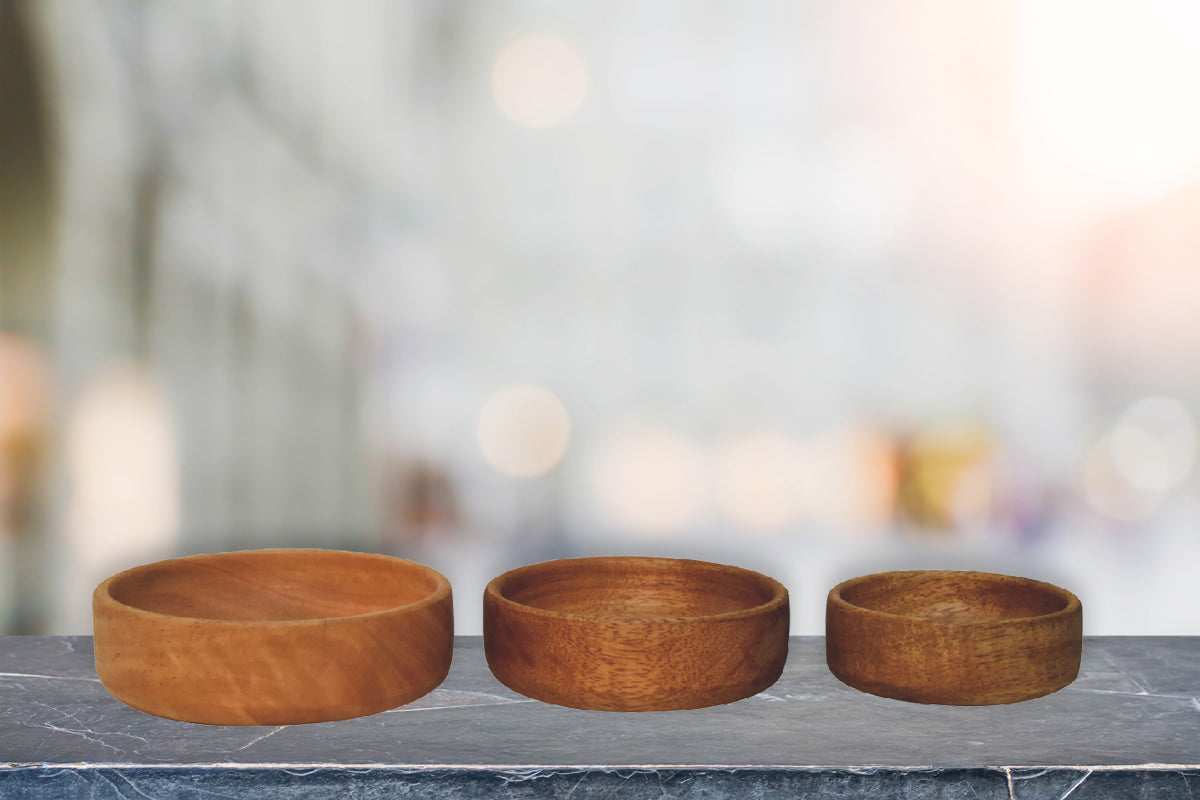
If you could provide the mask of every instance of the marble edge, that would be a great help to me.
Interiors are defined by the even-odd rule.
[[[324,770],[354,772],[382,771],[403,774],[417,774],[430,772],[487,773],[520,776],[549,772],[557,774],[604,773],[650,774],[662,771],[726,772],[838,772],[850,774],[911,773],[975,770],[1004,772],[1034,770],[1042,772],[1066,771],[1113,772],[1171,772],[1185,770],[1200,770],[1200,764],[1149,763],[1145,764],[985,764],[965,766],[945,765],[854,765],[690,764],[686,763],[629,765],[597,764],[407,764],[320,762],[266,762],[258,763],[224,762],[191,763],[85,762],[63,763],[39,762],[0,762],[0,771],[41,770],[223,770],[247,772],[266,770],[293,773],[310,773]]]

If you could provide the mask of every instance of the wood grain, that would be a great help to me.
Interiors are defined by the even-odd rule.
[[[869,693],[912,702],[957,705],[980,705],[1013,703],[1041,696],[1065,687],[1077,677],[1082,649],[1082,609],[1076,596],[1052,584],[1016,577],[978,572],[942,571],[882,572],[845,581],[830,591],[827,604],[826,635],[827,663],[832,673],[845,683]]]
[[[155,715],[179,720],[221,725],[282,725],[350,718],[386,710],[415,700],[443,682],[451,661],[453,637],[451,588],[444,576],[420,564],[387,556],[324,550],[283,549],[233,552],[174,559],[137,567],[101,582],[93,596],[96,667],[104,687],[126,704]]]
[[[489,667],[499,680],[516,691],[539,700],[576,708],[618,711],[645,711],[698,708],[736,701],[767,688],[778,679],[787,656],[789,613],[787,589],[769,577],[735,567],[690,560],[629,557],[563,559],[518,568],[491,580],[484,592],[484,645]]]

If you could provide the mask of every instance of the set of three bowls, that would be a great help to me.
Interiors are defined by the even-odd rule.
[[[103,685],[121,701],[142,711],[172,719],[220,725],[281,725],[348,719],[411,703],[436,688],[447,676],[453,652],[452,588],[443,575],[425,565],[389,556],[326,550],[278,549],[200,555],[157,562],[121,572],[98,585],[93,598],[96,667]],[[753,571],[709,562],[661,558],[605,557],[555,560],[518,568],[491,580],[484,592],[484,649],[490,669],[503,684],[531,698],[574,708],[613,711],[650,711],[692,709],[733,702],[763,691],[779,678],[788,654],[789,596],[783,584]],[[1076,596],[1052,584],[981,572],[911,571],[872,574],[841,583],[828,593],[826,647],[828,668],[842,681],[865,692],[902,700],[959,705],[1012,703],[1054,692],[1076,679],[1081,653],[1081,606]]]

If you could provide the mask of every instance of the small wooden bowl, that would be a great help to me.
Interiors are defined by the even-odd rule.
[[[605,557],[558,560],[518,568],[491,580],[484,592],[484,645],[488,663],[495,676],[511,689],[538,700],[576,708],[617,711],[648,711],[699,708],[736,701],[767,688],[778,679],[787,656],[789,611],[787,590],[777,581],[749,570],[698,561],[656,558]]]
[[[423,565],[389,556],[323,550],[281,549],[234,552],[172,559],[130,569],[101,582],[93,596],[96,667],[101,681],[113,695],[134,708],[170,719],[220,725],[282,725],[344,719],[374,713],[408,703],[436,688],[447,675],[453,649],[451,587],[443,575]]]
[[[826,630],[827,663],[832,673],[843,682],[868,693],[912,702],[957,705],[983,705],[1013,703],[1045,695],[1069,685],[1078,675],[1082,643],[1082,612],[1079,600],[1072,593],[1050,584],[1023,578],[979,572],[941,571],[884,572],[848,580],[833,588],[828,595]]]

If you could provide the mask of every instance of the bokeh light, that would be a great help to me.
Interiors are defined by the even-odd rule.
[[[540,386],[530,385],[514,385],[499,390],[488,399],[480,411],[477,424],[477,442],[486,461],[498,471],[510,477],[529,478],[545,474],[560,462],[566,452],[570,438],[570,420],[564,405],[555,395]]]
[[[1182,483],[1192,470],[1196,453],[1196,425],[1184,404],[1170,397],[1146,397],[1131,405],[1119,419],[1110,441],[1115,467],[1126,480],[1140,488],[1156,492],[1166,492]]]
[[[895,252],[908,234],[913,222],[915,199],[911,176],[894,144],[883,137],[860,132],[846,132],[822,160],[823,202],[820,206],[820,233],[823,244],[834,252],[853,257],[877,257]]]
[[[821,188],[814,186],[819,177],[812,167],[803,162],[788,142],[769,138],[736,140],[718,154],[711,167],[711,180],[715,198],[723,208],[735,232],[752,248],[767,251],[787,250],[814,235],[814,221],[819,213],[817,197]]]
[[[1118,521],[1133,522],[1144,519],[1154,511],[1161,498],[1161,493],[1143,488],[1129,482],[1118,466],[1112,435],[1106,435],[1094,443],[1089,449],[1084,459],[1082,479],[1084,495],[1090,506],[1105,516]]]
[[[827,531],[846,536],[871,537],[887,532],[899,499],[895,448],[890,439],[872,428],[860,425],[845,425],[830,430],[811,440],[811,457],[819,467],[812,472],[811,512],[816,523]]]
[[[99,578],[116,566],[126,566],[165,551],[174,543],[179,527],[179,463],[174,421],[170,401],[156,378],[143,367],[131,362],[118,362],[103,370],[86,388],[71,415],[66,434],[66,454],[69,491],[67,522],[69,539],[87,578]]]
[[[573,44],[556,35],[536,34],[521,37],[509,43],[497,55],[492,68],[492,87],[495,101],[506,117],[516,125],[536,129],[550,128],[568,121],[579,111],[587,91],[588,71],[582,56]]]
[[[1200,339],[1200,6],[1179,1],[845,4],[440,4],[366,3],[334,18],[298,3],[281,31],[270,14],[218,12],[228,4],[149,4],[101,0],[105,14],[61,15],[53,4],[23,3],[33,36],[28,72],[55,130],[37,134],[55,195],[46,204],[13,183],[0,231],[0,324],[46,345],[53,385],[40,389],[27,355],[0,336],[0,570],[34,577],[23,559],[54,555],[54,580],[84,586],[79,559],[131,561],[136,543],[181,550],[304,545],[412,551],[473,582],[524,551],[562,558],[606,549],[623,533],[628,550],[775,561],[782,578],[811,587],[860,556],[915,564],[926,552],[1075,569],[1084,595],[1113,589],[1170,607],[1175,633],[1195,633],[1193,585],[1180,565],[1200,558],[1197,429]],[[0,574],[0,622],[6,586],[46,612],[44,633],[80,632],[54,588],[35,593]],[[1149,604],[1093,619],[1094,632],[1135,632]],[[92,371],[131,349],[150,361]],[[145,54],[145,70],[124,70],[123,50]],[[68,46],[109,40],[116,24],[125,48]],[[816,615],[794,633],[820,633]]]
[[[899,462],[901,475],[899,491],[900,510],[907,521],[923,529],[947,531],[968,527],[985,520],[990,513],[992,501],[992,471],[990,467],[993,444],[986,428],[976,422],[953,422],[923,429],[908,438],[901,449]]]
[[[44,425],[49,406],[48,399],[48,378],[45,358],[38,346],[30,339],[14,334],[0,334],[0,441],[25,434],[29,431],[39,429]]]
[[[1186,480],[1193,469],[1196,453],[1196,424],[1186,406],[1174,398],[1150,395],[1131,404],[1106,434],[1093,444],[1086,456],[1083,469],[1083,490],[1090,505],[1105,516],[1121,521],[1139,521],[1151,515],[1168,493]]]
[[[767,433],[755,433],[738,436],[726,442],[718,454],[716,495],[720,510],[734,527],[754,531],[779,530],[798,521],[806,507],[811,478],[803,449],[795,442],[783,436]]]
[[[592,479],[596,498],[602,512],[615,525],[637,532],[663,535],[679,533],[699,518],[704,508],[708,474],[704,454],[697,444],[680,432],[667,428],[651,427],[620,433],[601,447],[592,469]]]
[[[0,535],[18,536],[27,532],[21,529],[29,523],[28,509],[35,500],[49,434],[50,384],[46,360],[40,347],[32,340],[16,334],[0,334]]]

